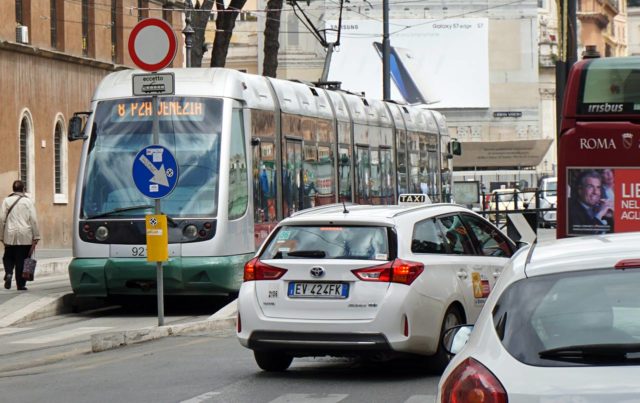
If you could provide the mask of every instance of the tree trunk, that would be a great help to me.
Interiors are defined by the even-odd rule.
[[[209,20],[209,16],[215,2],[214,0],[204,0],[199,9],[191,13],[191,25],[194,30],[193,41],[191,51],[191,67],[201,67],[204,50],[205,32]]]
[[[264,52],[263,71],[263,76],[276,77],[278,63],[279,35],[281,11],[283,6],[283,0],[269,0],[267,4],[267,16],[264,34],[265,36]]]
[[[216,33],[213,45],[211,63],[211,67],[224,67],[225,64],[231,38],[237,17],[240,11],[245,4],[247,0],[231,0],[228,7],[225,9],[223,0],[215,0],[217,13],[216,20]]]

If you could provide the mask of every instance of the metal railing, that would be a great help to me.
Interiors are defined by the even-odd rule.
[[[501,228],[506,224],[507,218],[507,214],[516,213],[535,214],[537,223],[537,226],[556,226],[555,215],[550,218],[545,216],[547,212],[556,212],[556,207],[555,203],[551,204],[544,196],[549,196],[549,192],[545,192],[541,190],[528,190],[522,191],[515,189],[511,192],[503,192],[481,193],[481,210],[477,212]]]

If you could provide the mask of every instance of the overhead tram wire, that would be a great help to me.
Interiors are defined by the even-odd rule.
[[[468,11],[454,15],[433,19],[429,19],[429,21],[410,25],[397,24],[391,23],[391,25],[397,25],[403,28],[390,32],[390,36],[409,29],[420,26],[448,20],[495,9],[525,2],[526,0],[516,0],[491,6],[480,9]],[[207,12],[211,13],[230,12],[240,12],[265,13],[269,10],[250,9],[232,10],[217,10],[213,8],[210,11],[198,9],[193,9],[192,12]],[[182,9],[166,8],[161,7],[153,8],[123,7],[123,10],[134,11],[139,10],[158,11],[165,10],[182,12]],[[342,32],[342,37],[366,37],[375,38],[381,36],[378,34],[360,34],[352,33],[350,34]],[[346,11],[360,15],[366,20],[370,20],[382,22],[382,20],[360,12],[356,10],[351,9]],[[103,3],[94,3],[88,7],[98,10],[110,10],[110,5]],[[423,3],[423,0],[408,0],[392,3],[396,5],[414,3]],[[286,34],[290,33],[307,34],[312,35],[312,33],[307,31],[294,31],[280,30],[280,33]],[[258,33],[258,30],[239,30],[234,28],[231,32],[242,33]],[[94,23],[91,25],[98,27],[111,28],[112,24],[108,23],[104,24]],[[208,28],[204,31],[217,32],[224,32],[227,30],[217,28],[209,29]],[[77,4],[81,4],[81,0],[64,0],[64,2]],[[281,8],[280,12],[296,12],[291,8]],[[65,19],[64,22],[81,24],[82,21],[71,20]],[[324,7],[313,10],[331,10],[331,8]],[[42,15],[39,17],[47,20],[50,17]],[[132,29],[134,26],[122,26],[126,29]],[[334,4],[339,5],[335,0],[329,0]],[[182,33],[177,28],[176,33]],[[282,22],[282,18],[278,21]]]

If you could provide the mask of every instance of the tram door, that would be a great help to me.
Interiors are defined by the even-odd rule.
[[[370,191],[370,178],[371,180],[370,165],[371,165],[369,147],[356,146],[356,203],[361,204],[371,204]]]
[[[286,218],[291,214],[304,208],[303,204],[304,198],[304,173],[302,167],[303,158],[302,147],[302,142],[298,140],[285,139],[285,150],[283,172],[283,213]]]

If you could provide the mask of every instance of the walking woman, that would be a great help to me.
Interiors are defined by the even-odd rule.
[[[10,290],[15,269],[16,286],[18,290],[26,290],[26,280],[22,278],[24,260],[32,254],[35,247],[40,238],[34,203],[26,196],[24,183],[17,179],[12,186],[13,192],[2,203],[0,210],[0,240],[4,246],[3,266],[5,271],[4,282],[4,287]]]

